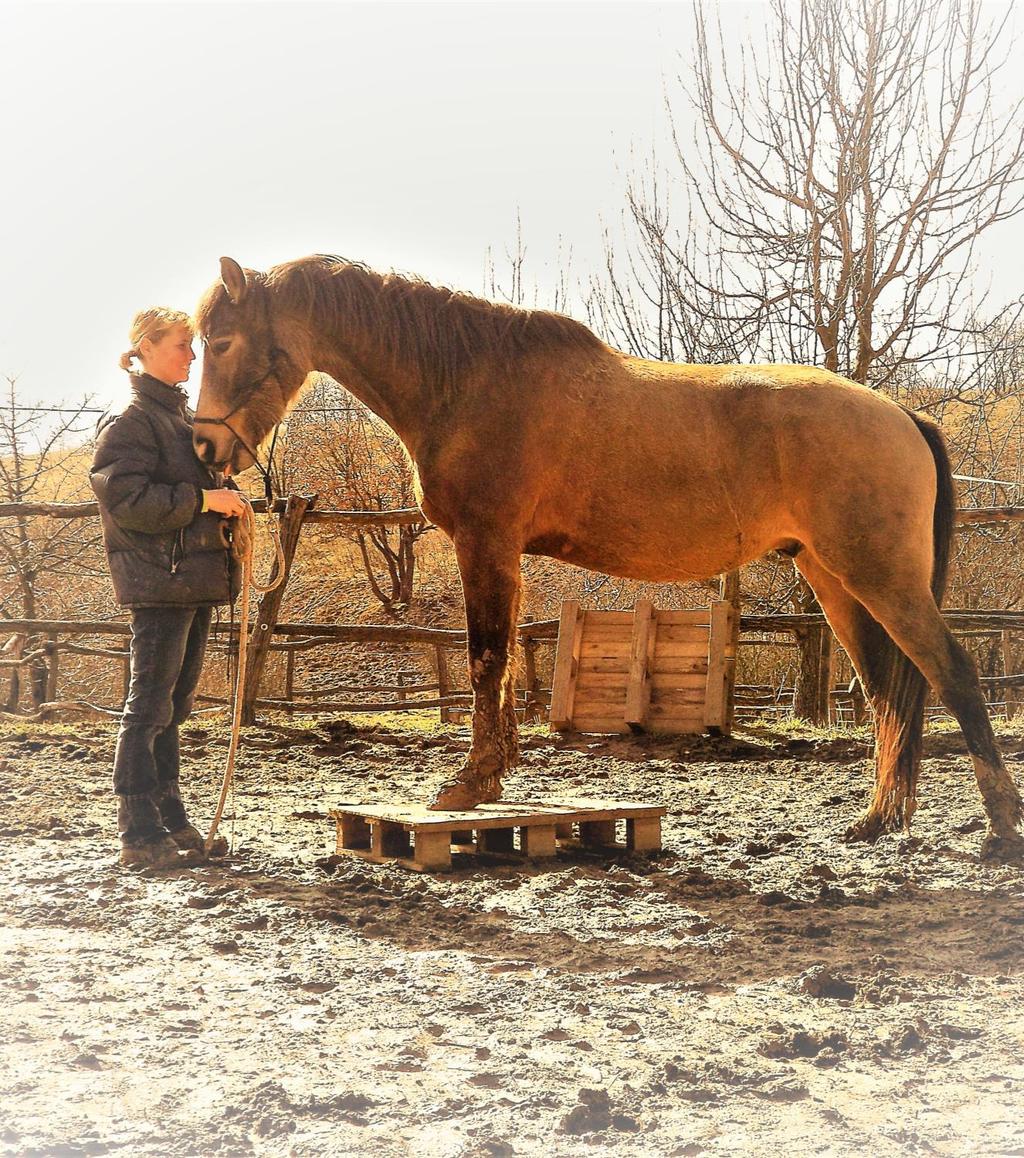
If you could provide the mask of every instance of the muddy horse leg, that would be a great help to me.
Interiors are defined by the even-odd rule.
[[[444,783],[430,806],[435,809],[463,809],[500,799],[503,776],[518,760],[518,729],[515,711],[514,654],[521,587],[520,558],[504,549],[487,546],[484,542],[455,542],[466,606],[469,672],[474,695],[473,739],[468,761],[455,780]]]
[[[869,807],[847,832],[846,839],[874,841],[884,833],[908,827],[916,807],[916,791],[922,746],[923,724],[927,683],[916,667],[909,662],[885,630],[835,576],[829,572],[806,550],[796,558],[797,567],[811,585],[839,642],[846,651],[872,707],[875,738],[875,788]]]
[[[900,581],[902,577],[891,574],[884,589],[873,580],[855,591],[859,599],[931,684],[936,694],[959,723],[974,766],[975,775],[990,826],[983,845],[983,855],[1018,856],[1024,853],[1024,842],[1019,831],[1023,808],[1019,791],[1004,766],[989,720],[987,707],[973,660],[950,633],[927,586]]]

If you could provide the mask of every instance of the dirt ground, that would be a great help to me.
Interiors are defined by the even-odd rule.
[[[525,730],[523,765],[508,785],[510,799],[609,797],[666,804],[665,851],[652,859],[575,851],[529,865],[469,863],[437,877],[349,859],[335,866],[329,809],[340,802],[423,799],[466,753],[467,732],[393,718],[381,724],[301,721],[250,730],[239,766],[233,853],[227,861],[162,877],[118,869],[109,770],[114,731],[105,724],[9,726],[0,731],[0,829],[6,856],[0,887],[0,1153],[11,1155],[292,1155],[456,1156],[1024,1154],[1024,867],[979,863],[981,810],[958,735],[930,736],[914,833],[867,847],[842,844],[842,831],[865,804],[869,773],[864,739],[746,731],[730,741],[566,738]],[[185,730],[183,782],[197,819],[209,818],[227,741],[223,723],[196,722]],[[1004,735],[1009,762],[1020,777],[1024,737]]]

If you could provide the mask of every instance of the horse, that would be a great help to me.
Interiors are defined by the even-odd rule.
[[[466,764],[438,792],[430,807],[460,810],[500,799],[504,777],[519,758],[513,668],[523,555],[542,555],[615,576],[658,582],[700,580],[729,571],[772,550],[791,555],[852,662],[874,711],[875,788],[867,808],[846,837],[868,841],[909,826],[916,804],[927,683],[960,723],[988,819],[984,855],[1020,855],[1022,798],[1001,759],[974,664],[948,630],[940,613],[954,528],[955,492],[945,442],[937,425],[878,393],[830,372],[803,365],[670,364],[626,356],[569,316],[493,303],[332,256],[313,255],[257,272],[222,257],[221,275],[200,301],[195,324],[205,352],[193,440],[199,458],[217,468],[247,469],[315,370],[335,378],[393,429],[408,452],[421,511],[453,542],[464,591],[470,677],[474,700],[472,745]]]

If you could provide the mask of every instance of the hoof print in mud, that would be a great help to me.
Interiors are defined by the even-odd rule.
[[[602,1132],[611,1126],[611,1118],[609,1098],[607,1091],[603,1089],[580,1089],[578,1104],[563,1117],[559,1127],[560,1132],[573,1135],[579,1135]]]
[[[807,971],[799,980],[799,988],[801,992],[818,999],[851,1000],[856,996],[857,988],[853,983],[835,973],[828,966],[818,965]]]

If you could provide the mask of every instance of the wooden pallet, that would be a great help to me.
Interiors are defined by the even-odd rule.
[[[346,804],[329,813],[337,823],[337,853],[354,855],[378,863],[396,863],[421,872],[451,869],[452,852],[492,854],[520,859],[535,859],[554,856],[560,845],[578,844],[597,850],[647,852],[661,849],[661,823],[666,807],[604,800],[551,803],[521,802],[496,802],[465,811],[434,811],[417,804],[368,805]],[[624,821],[625,839],[618,843],[615,828]]]
[[[730,732],[736,626],[733,604],[719,600],[704,609],[680,611],[659,610],[648,600],[640,600],[633,611],[585,611],[575,599],[563,602],[553,676],[549,718],[551,729],[606,733],[645,731],[665,733]]]

